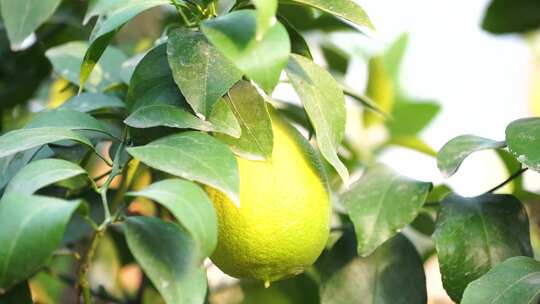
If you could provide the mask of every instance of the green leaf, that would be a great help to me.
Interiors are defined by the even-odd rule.
[[[44,159],[42,160],[34,161],[26,166],[15,175],[6,188],[5,192],[17,192],[23,194],[31,194],[44,187],[69,178],[84,174],[86,174],[86,171],[78,165],[64,160],[56,159]]]
[[[228,128],[222,128],[219,124],[215,125],[208,121],[202,120],[190,113],[178,107],[164,104],[159,104],[157,105],[151,105],[142,107],[133,112],[124,122],[126,125],[136,128],[148,128],[161,126],[184,129],[192,129],[204,131],[225,132],[229,132]]]
[[[54,110],[49,110],[38,113],[25,127],[26,128],[60,127],[71,130],[85,130],[96,131],[104,134],[111,135],[107,129],[99,121],[88,114],[74,110],[68,109],[58,109]]]
[[[389,145],[395,145],[407,148],[433,157],[437,157],[437,152],[423,140],[416,136],[403,135],[399,136],[396,136],[389,139],[387,143]]]
[[[478,197],[466,198],[451,194],[442,202],[437,221],[434,236],[444,288],[453,300],[459,302],[466,287],[469,283],[479,278],[496,265],[513,256],[532,256],[532,250],[529,235],[529,225],[526,212],[520,201],[510,195],[504,195],[486,194]]]
[[[395,235],[403,228],[414,220],[419,213],[432,187],[431,183],[417,181],[401,176],[385,165],[379,164],[367,170],[360,180],[353,184],[350,189],[340,197],[354,225],[358,244],[358,255],[363,256],[368,256],[380,245]]]
[[[3,294],[2,294],[0,290],[0,304],[31,304],[33,303],[30,289],[27,281],[23,281],[10,289],[10,290]]]
[[[112,108],[116,108],[121,109],[125,108],[125,104],[118,97],[99,93],[82,93],[82,94],[73,96],[61,105],[60,109],[69,109],[81,112],[91,112],[104,109]]]
[[[208,119],[213,125],[216,130],[220,130],[221,133],[227,134],[235,138],[239,138],[241,135],[241,128],[234,114],[231,109],[228,101],[222,98],[215,104],[213,109]]]
[[[366,94],[371,100],[375,102],[375,106],[383,113],[391,113],[394,106],[396,92],[396,85],[385,64],[383,56],[377,56],[369,59],[368,70],[368,81],[366,90]],[[368,127],[384,122],[384,117],[370,111],[366,111],[364,114],[364,124]]]
[[[286,65],[290,51],[290,44],[287,32],[283,25],[277,22],[269,28],[264,36],[260,39],[256,39],[256,26],[257,18],[254,10],[240,10],[212,19],[205,21],[201,24],[201,28],[209,41],[250,78],[258,84],[265,92],[270,93],[278,83],[280,75]]]
[[[326,62],[329,69],[332,73],[336,73],[342,75],[346,75],[348,67],[350,58],[349,54],[348,54],[332,43],[325,43],[321,45],[321,50]]]
[[[352,0],[334,0],[330,1],[326,0],[287,0],[283,3],[291,3],[299,5],[307,5],[328,13],[345,19],[355,24],[360,26],[364,26],[369,28],[374,29],[374,28],[369,18],[363,9],[357,4]]]
[[[217,135],[217,137],[229,145],[234,152],[245,158],[253,160],[264,160],[271,157],[273,146],[273,137],[271,121],[264,99],[250,83],[242,81],[230,90],[228,96],[227,100],[241,127],[241,137],[237,139],[227,136]]]
[[[495,34],[518,33],[523,33],[534,30],[540,27],[540,3],[535,0],[522,0],[518,1],[512,0],[492,0],[490,4],[487,8],[482,23],[482,27],[483,29]]]
[[[73,41],[48,49],[45,54],[52,64],[54,72],[73,83],[79,85],[81,66],[85,53],[89,46],[87,42],[79,41]],[[112,84],[123,82],[120,75],[121,65],[127,58],[119,49],[113,47],[109,47],[98,62],[88,79],[86,87],[91,92],[103,91]]]
[[[111,42],[115,35],[117,31],[112,31],[104,35],[91,42],[85,54],[81,64],[79,80],[80,87],[78,92],[82,92],[82,91],[91,73],[101,57]]]
[[[15,1],[11,0],[0,0],[0,8],[4,24],[11,43],[11,48],[14,50],[20,49],[23,42],[30,35],[44,22],[51,17],[62,0],[42,0],[38,1],[28,0]]]
[[[505,146],[505,142],[500,142],[485,138],[473,135],[462,135],[452,139],[441,148],[437,155],[437,165],[442,174],[446,177],[450,177],[456,172],[463,161],[471,154],[478,151],[490,149],[497,149]]]
[[[160,5],[171,4],[170,0],[123,0],[121,1],[115,0],[116,3],[109,5],[106,10],[101,10],[100,15],[95,25],[91,34],[90,41],[93,42],[100,37],[114,31],[133,18],[142,12],[146,10]]]
[[[0,158],[19,152],[23,151],[46,144],[64,140],[73,140],[92,147],[91,141],[79,134],[65,128],[53,127],[44,127],[42,128],[20,129],[9,132],[0,137],[0,154]]]
[[[162,44],[155,47],[146,54],[136,67],[131,78],[126,103],[129,109],[133,111],[143,106],[160,104],[179,105],[183,104],[184,100],[176,84],[175,84],[167,58],[167,44]]]
[[[437,102],[425,101],[418,102],[405,99],[399,99],[394,105],[391,115],[392,118],[386,121],[386,124],[392,136],[416,135],[428,125],[439,112],[441,107]]]
[[[159,203],[168,209],[197,243],[198,248],[200,248],[200,262],[202,263],[203,259],[211,255],[215,248],[217,243],[217,218],[212,203],[205,192],[197,185],[188,181],[177,179],[170,179],[157,182],[139,191],[129,193],[129,195],[146,197]]]
[[[469,284],[465,290],[461,304],[475,304],[479,303],[502,304],[511,303],[534,304],[540,300],[540,262],[528,257],[513,257],[496,266],[480,278]]]
[[[277,11],[278,5],[278,0],[252,0],[255,6],[256,10],[257,23],[256,28],[257,32],[256,36],[257,40],[261,40],[264,36],[267,30],[271,28],[276,20],[275,16]]]
[[[536,117],[537,118],[527,118],[514,121],[507,126],[506,131],[506,140],[509,150],[517,159],[520,162],[526,166],[540,173],[540,152],[537,148],[540,144],[540,118]]]
[[[141,267],[168,304],[183,303],[204,303],[207,285],[205,269],[198,262],[198,249],[194,240],[178,225],[163,221],[157,218],[143,217],[128,217],[125,223],[125,235],[130,250]]]
[[[320,291],[322,304],[347,304],[351,303],[380,304],[402,304],[427,303],[426,280],[421,259],[416,250],[409,240],[400,234],[394,237],[380,247],[370,256],[363,258],[356,256],[356,246],[352,233],[346,233],[334,246],[330,252],[321,258],[321,278]]]
[[[324,157],[336,170],[344,182],[347,184],[349,176],[347,169],[338,157],[337,152],[339,146],[344,136],[346,115],[345,110],[345,100],[343,92],[338,84],[329,73],[308,59],[298,55],[292,54],[286,71],[289,79],[303,104],[311,122],[314,126],[318,145],[321,152]]]
[[[68,201],[47,197],[26,195],[19,193],[11,192],[5,194],[0,202],[0,221],[3,227],[0,231],[0,276],[0,289],[7,289],[22,281],[35,273],[42,264],[46,262],[53,251],[59,247],[65,228],[74,211],[80,206],[80,201]]]
[[[278,16],[278,20],[284,25],[290,38],[291,44],[291,52],[299,55],[303,56],[312,60],[313,58],[309,46],[304,38],[298,29],[290,22],[286,18],[282,16]]]
[[[200,32],[184,28],[178,28],[169,31],[167,49],[168,59],[175,81],[193,110],[204,118],[209,115],[214,105],[234,84],[240,80],[243,73],[239,70],[212,45],[207,40],[204,35]]]
[[[11,179],[25,166],[30,162],[33,161],[50,157],[54,156],[54,152],[46,145],[44,146],[40,146],[21,152],[9,155],[0,159],[0,190],[4,188]]]
[[[135,158],[154,168],[189,180],[193,180],[216,188],[228,195],[234,202],[238,202],[239,182],[237,163],[235,158],[226,145],[206,134],[199,132],[191,131],[176,134],[159,139],[143,146],[128,148],[127,151]]]

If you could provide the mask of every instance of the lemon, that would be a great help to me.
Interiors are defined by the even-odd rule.
[[[330,216],[331,209],[327,184],[320,160],[307,141],[296,129],[272,112],[271,116],[274,139],[272,157],[266,161],[254,161],[237,157],[240,180],[240,205],[238,209],[229,198],[216,189],[206,188],[218,214],[218,245],[211,259],[222,271],[234,277],[261,280],[268,286],[270,282],[299,274],[314,263],[322,251],[329,236]]]

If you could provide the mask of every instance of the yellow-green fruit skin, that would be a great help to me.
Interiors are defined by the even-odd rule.
[[[330,216],[331,208],[327,184],[320,160],[306,140],[290,125],[272,112],[272,126],[274,138],[272,157],[266,161],[254,161],[237,157],[240,180],[240,208],[236,207],[231,200],[219,191],[209,188],[207,190],[218,215],[218,245],[211,259],[224,272],[237,278],[248,278],[270,282],[299,274],[315,262],[325,246],[329,236]]]

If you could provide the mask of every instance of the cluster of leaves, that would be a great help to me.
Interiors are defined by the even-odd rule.
[[[516,301],[532,302],[540,289],[536,279],[540,264],[532,259],[527,213],[519,199],[537,198],[524,190],[515,178],[513,195],[487,194],[473,198],[458,197],[446,186],[411,180],[376,162],[374,156],[393,144],[436,156],[441,172],[451,176],[469,154],[482,149],[497,149],[511,172],[522,173],[521,164],[539,171],[540,120],[534,119],[519,120],[509,125],[504,143],[468,135],[451,140],[438,154],[417,136],[440,111],[436,102],[411,99],[399,86],[399,66],[408,38],[403,35],[383,53],[371,58],[365,97],[336,80],[345,77],[351,54],[325,39],[310,46],[306,41],[313,32],[323,36],[334,31],[368,31],[372,26],[364,11],[351,0],[217,0],[91,0],[84,16],[79,16],[80,8],[74,3],[60,4],[61,0],[17,1],[0,0],[0,9],[12,49],[28,48],[20,52],[6,51],[0,55],[16,59],[15,67],[2,66],[2,80],[31,78],[33,82],[8,86],[15,100],[3,109],[10,117],[47,80],[51,68],[70,97],[55,108],[31,114],[17,122],[4,121],[0,141],[0,302],[29,303],[31,292],[45,294],[48,302],[60,302],[66,288],[50,282],[64,282],[77,289],[73,296],[89,301],[192,303],[214,302],[220,291],[208,291],[204,260],[213,253],[217,242],[217,220],[212,204],[200,185],[218,188],[238,204],[239,181],[235,155],[258,161],[271,157],[273,138],[268,110],[272,107],[308,134],[325,161],[336,199],[335,214],[339,222],[323,255],[308,273],[275,284],[267,290],[248,282],[240,282],[245,302],[328,303],[426,303],[424,260],[437,251],[445,288],[454,300],[469,303]],[[133,17],[158,6],[164,14],[164,33],[143,52],[111,44]],[[97,287],[91,271],[110,256],[105,268],[113,277],[118,265],[138,264],[145,275],[133,293],[112,284]],[[346,137],[346,97],[363,107],[362,122],[352,137]],[[301,103],[273,99],[271,94],[280,82],[293,88]],[[329,71],[314,63],[312,50],[319,50]],[[349,186],[349,173],[365,169],[361,179]],[[80,20],[93,26],[86,42],[87,29],[77,24],[68,34],[64,33]],[[43,36],[57,17],[62,28]],[[383,136],[371,142],[357,138],[382,132]],[[28,75],[22,64],[34,64],[37,75]],[[435,241],[422,247],[419,236],[430,239]],[[96,164],[109,168],[96,174]],[[62,20],[67,14],[76,20]]]

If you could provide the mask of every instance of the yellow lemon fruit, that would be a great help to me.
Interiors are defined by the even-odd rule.
[[[296,129],[272,112],[271,116],[274,139],[272,157],[265,161],[254,161],[237,157],[240,180],[240,205],[238,209],[229,198],[216,189],[206,188],[218,214],[218,245],[211,259],[222,271],[234,277],[255,279],[264,281],[266,286],[273,281],[299,274],[315,262],[322,251],[329,236],[330,216],[331,209],[327,184],[320,160],[307,141]]]

